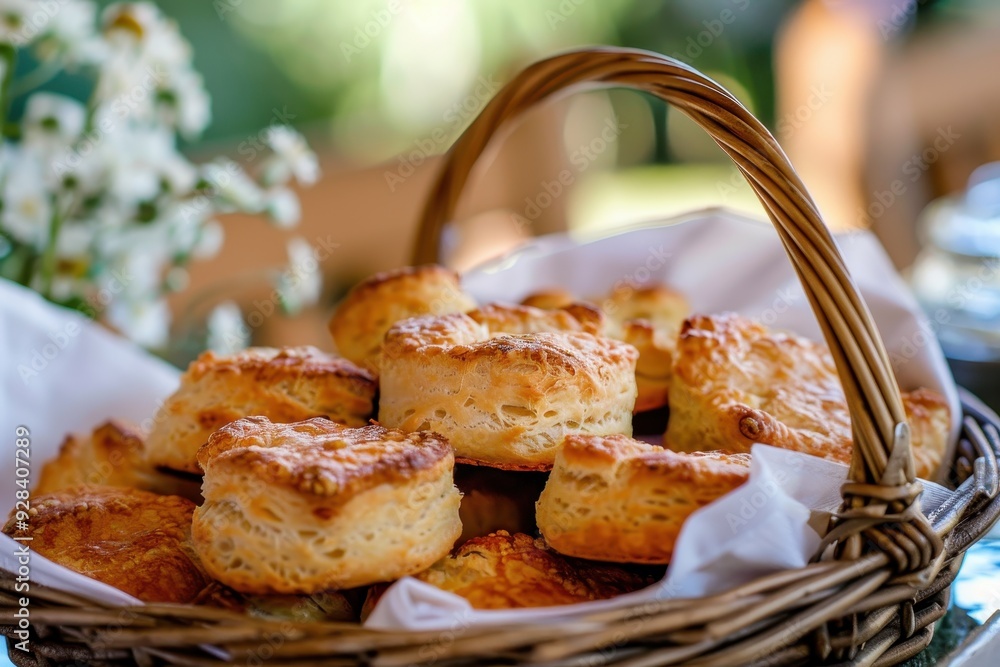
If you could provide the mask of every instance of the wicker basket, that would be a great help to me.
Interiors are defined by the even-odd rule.
[[[448,221],[472,169],[493,135],[526,110],[552,96],[583,87],[624,86],[646,91],[672,103],[702,126],[739,166],[771,217],[831,348],[850,407],[855,447],[841,510],[813,563],[803,569],[780,572],[711,598],[666,600],[545,625],[455,629],[447,632],[380,632],[345,623],[301,623],[257,619],[213,608],[157,604],[131,608],[99,606],[68,594],[33,586],[31,599],[32,653],[9,650],[17,665],[82,664],[174,664],[211,665],[229,662],[277,665],[532,663],[554,665],[647,665],[836,664],[891,665],[922,651],[948,605],[949,587],[969,546],[987,532],[1000,515],[997,456],[1000,446],[997,416],[965,394],[963,436],[952,466],[953,495],[932,518],[920,514],[906,419],[898,389],[879,335],[812,200],[772,136],[732,95],[685,64],[653,53],[608,48],[583,50],[556,56],[531,66],[500,91],[450,151],[423,215],[414,262],[435,261],[442,227]],[[17,604],[12,575],[5,573],[0,581],[0,622],[11,637]]]

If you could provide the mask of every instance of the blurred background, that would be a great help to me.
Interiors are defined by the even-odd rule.
[[[894,262],[908,272],[922,252],[931,252],[931,268],[917,277],[936,299],[949,301],[956,268],[946,240],[921,232],[931,202],[964,202],[970,178],[979,167],[1000,158],[1000,9],[991,0],[671,0],[282,0],[214,0],[210,2],[163,0],[157,3],[193,44],[195,65],[212,97],[212,124],[198,140],[181,146],[193,159],[221,153],[244,165],[253,161],[261,127],[287,122],[306,135],[321,162],[322,176],[315,186],[300,190],[302,221],[295,233],[312,243],[324,278],[320,305],[294,318],[267,317],[253,332],[253,343],[328,343],[324,322],[337,299],[359,278],[407,263],[419,212],[442,154],[498,89],[526,64],[559,51],[596,43],[649,49],[679,58],[722,82],[772,129],[813,193],[829,225],[835,229],[870,228],[881,237]],[[460,270],[506,251],[527,237],[562,230],[585,236],[702,207],[723,206],[763,217],[759,204],[728,159],[694,123],[657,100],[627,90],[573,95],[532,113],[505,140],[468,188],[448,239],[446,261]],[[255,283],[257,272],[285,262],[285,230],[250,223],[244,215],[223,216],[227,240],[216,260],[191,264],[188,288],[171,296],[175,340],[201,323],[221,300],[253,304],[269,287]],[[44,87],[72,94],[75,79],[62,74]],[[555,195],[546,186],[568,169],[570,182]],[[994,216],[998,197],[987,192],[980,213]],[[1000,255],[993,247],[965,269],[983,271],[983,257]],[[979,304],[1000,314],[999,302]],[[996,269],[982,279],[996,282]]]

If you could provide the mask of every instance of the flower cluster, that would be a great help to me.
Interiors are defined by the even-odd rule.
[[[270,152],[257,163],[252,176],[238,163],[223,158],[204,164],[194,164],[177,149],[177,138],[195,139],[210,122],[209,98],[200,75],[193,69],[191,47],[172,22],[150,3],[113,4],[98,15],[94,3],[84,0],[0,0],[0,125],[5,129],[0,151],[0,275],[29,286],[53,301],[99,314],[104,321],[144,346],[156,348],[165,344],[170,320],[165,295],[186,285],[185,265],[192,259],[211,257],[220,247],[223,235],[215,216],[233,211],[265,215],[277,225],[292,226],[299,220],[299,201],[288,185],[293,181],[309,185],[318,178],[318,161],[299,134],[278,124],[265,131]],[[86,102],[47,92],[31,92],[64,69],[91,74],[92,90]],[[23,99],[23,114],[17,123],[8,123],[7,114]],[[18,59],[30,60],[35,69],[21,75]]]

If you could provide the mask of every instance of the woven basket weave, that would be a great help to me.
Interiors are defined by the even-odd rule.
[[[766,209],[798,275],[834,357],[850,409],[855,445],[842,507],[812,565],[767,576],[723,594],[696,600],[670,599],[545,625],[455,629],[447,632],[380,632],[353,624],[268,621],[212,608],[161,604],[130,608],[104,607],[64,593],[32,586],[32,652],[9,651],[16,665],[83,664],[173,664],[212,665],[230,661],[267,665],[368,664],[372,665],[518,663],[558,665],[704,665],[852,663],[866,665],[895,665],[925,648],[933,633],[933,624],[946,612],[950,585],[969,546],[986,533],[1000,515],[997,417],[971,397],[964,396],[963,437],[952,465],[953,495],[935,515],[926,519],[919,510],[920,483],[915,480],[906,418],[888,357],[871,316],[812,200],[773,137],[731,94],[690,67],[667,57],[633,50],[604,48],[565,53],[532,65],[501,90],[451,149],[422,217],[413,263],[436,261],[441,234],[478,159],[493,136],[528,109],[556,95],[587,87],[622,86],[646,91],[671,103],[705,129],[739,167]],[[4,634],[11,637],[17,606],[13,575],[1,573],[0,620]]]

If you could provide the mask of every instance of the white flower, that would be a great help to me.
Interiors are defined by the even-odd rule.
[[[85,222],[71,222],[67,221],[61,225],[56,241],[55,252],[57,257],[66,258],[78,258],[87,254],[94,240],[95,230],[91,225]]]
[[[125,123],[102,141],[109,183],[108,190],[127,210],[138,204],[151,200],[160,193],[161,183],[165,183],[174,192],[186,193],[192,188],[197,178],[195,169],[185,158],[176,151],[174,136],[168,129],[161,127],[137,127]]]
[[[199,259],[205,259],[213,257],[220,251],[224,240],[224,232],[221,224],[214,220],[208,220],[200,227],[198,238],[192,249],[192,256]]]
[[[33,247],[40,251],[45,246],[52,215],[50,196],[45,187],[44,168],[38,156],[22,147],[15,147],[5,144],[0,152],[0,170],[3,182],[0,198],[3,205],[0,214],[0,225],[17,240]]]
[[[309,148],[304,138],[297,132],[286,126],[272,126],[267,130],[266,142],[275,154],[267,160],[263,169],[263,179],[265,183],[286,183],[292,176],[301,184],[314,184],[319,176],[319,167],[317,157]]]
[[[225,301],[216,306],[211,312],[207,321],[207,347],[214,352],[227,355],[236,353],[248,346],[250,342],[249,329],[244,323],[243,316],[239,306],[234,301]]]
[[[171,103],[160,103],[172,107],[167,111],[168,121],[170,125],[177,127],[182,136],[188,139],[197,137],[207,127],[211,120],[210,99],[204,85],[202,77],[191,69],[180,69],[173,73],[169,80]]]
[[[3,0],[0,10],[0,42],[11,44],[17,47],[24,47],[36,40],[42,32],[31,23],[31,14],[39,8],[30,0]]]
[[[70,65],[98,64],[107,54],[106,43],[96,35],[96,5],[88,0],[62,0],[50,17],[47,28],[47,38],[40,47],[42,60],[57,56]]]
[[[297,224],[301,216],[301,209],[299,201],[295,193],[286,188],[276,188],[268,192],[265,209],[268,215],[279,227],[288,228]]]
[[[66,96],[45,92],[37,92],[30,96],[26,104],[23,122],[24,143],[35,146],[50,155],[58,151],[64,151],[71,144],[80,137],[84,127],[86,115],[85,107],[78,101]]]
[[[154,61],[166,66],[181,66],[191,64],[191,46],[180,34],[175,22],[165,17],[155,4],[147,2],[137,3],[116,3],[107,7],[102,14],[102,22],[106,39],[110,47],[114,51],[142,61]]]
[[[231,160],[223,158],[202,166],[202,177],[209,185],[209,195],[219,203],[219,210],[225,212],[239,211],[256,212],[262,211],[265,205],[264,194],[258,184],[251,179],[239,165]]]
[[[163,347],[168,339],[170,316],[169,306],[165,300],[147,295],[131,299],[123,297],[113,299],[106,312],[107,321],[125,336],[148,349]]]
[[[293,237],[288,243],[289,268],[280,275],[276,286],[283,306],[287,312],[296,313],[304,307],[315,304],[319,299],[322,289],[322,274],[313,247],[301,237]]]

